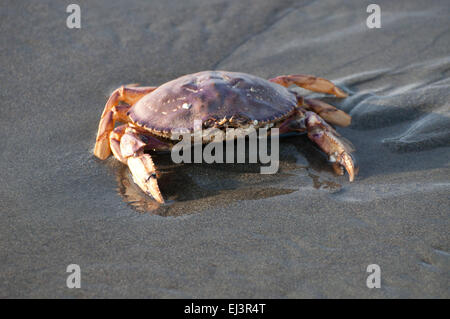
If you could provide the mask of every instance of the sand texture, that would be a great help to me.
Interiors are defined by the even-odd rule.
[[[449,298],[450,260],[449,219],[450,197],[450,1],[377,1],[382,11],[382,29],[367,29],[366,22],[368,1],[219,0],[115,1],[77,1],[81,8],[81,29],[66,28],[66,3],[58,1],[1,1],[0,15],[0,297],[43,297],[86,298],[93,297],[204,298],[312,298],[377,298],[422,297]],[[268,78],[283,74],[304,73],[329,78],[351,95],[344,100],[296,89],[308,96],[320,98],[352,114],[352,126],[337,130],[355,145],[361,171],[354,182],[334,174],[324,155],[304,136],[287,136],[280,144],[280,171],[274,175],[260,175],[258,164],[173,164],[166,154],[154,156],[162,176],[159,183],[170,204],[159,208],[135,187],[126,168],[112,157],[102,162],[92,154],[99,119],[108,95],[121,84],[159,85],[178,76],[209,69],[245,72]],[[82,289],[66,288],[66,266],[73,263],[82,267]],[[381,289],[366,288],[366,266],[378,263],[382,273]]]

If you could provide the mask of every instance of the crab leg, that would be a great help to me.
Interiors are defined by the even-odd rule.
[[[316,113],[326,121],[332,124],[338,125],[344,127],[351,125],[351,116],[344,112],[345,111],[340,110],[333,106],[322,101],[314,99],[304,99],[303,98],[304,102],[303,106],[307,109],[312,111]]]
[[[120,140],[120,150],[121,156],[126,162],[132,174],[134,182],[146,193],[152,196],[157,201],[164,204],[164,200],[158,186],[156,174],[156,169],[150,154],[144,153],[144,149],[147,145],[135,130],[129,127],[127,127]]]
[[[125,133],[125,131],[128,126],[128,124],[124,124],[115,128],[110,134],[109,137],[109,142],[111,150],[115,158],[121,162],[127,165],[127,161],[122,155],[122,153],[120,147],[120,142],[122,137]]]
[[[156,89],[156,87],[130,87],[122,86],[114,91],[109,98],[106,104],[100,120],[94,151],[94,155],[101,159],[105,159],[109,156],[111,151],[108,139],[110,133],[114,128],[115,121],[120,120],[126,120],[126,116],[123,115],[123,113],[117,112],[121,108],[114,110],[114,107],[118,106],[119,102],[122,101],[130,105],[132,105],[145,95]]]
[[[123,163],[127,165],[127,160],[123,156],[121,152],[120,145],[121,139],[125,132],[129,124],[125,124],[115,128],[109,135],[109,141],[112,152],[116,159]],[[144,150],[165,151],[170,150],[172,145],[162,141],[157,138],[150,135],[145,135],[141,138],[145,143]]]
[[[276,77],[269,80],[270,81],[281,85],[285,87],[288,87],[292,85],[296,85],[303,88],[316,92],[332,94],[338,97],[347,97],[347,94],[336,86],[330,81],[326,79],[309,75],[297,74],[299,75],[285,75]]]
[[[358,172],[358,168],[355,159],[352,155],[354,149],[351,144],[344,139],[338,137],[341,136],[328,124],[319,116],[316,113],[307,111],[305,114],[305,124],[309,139],[316,143],[328,156],[331,163],[333,163],[333,167],[336,172],[341,175],[344,173],[342,168],[343,166],[349,175],[349,180],[353,181],[355,176]]]

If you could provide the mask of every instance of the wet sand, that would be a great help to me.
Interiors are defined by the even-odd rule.
[[[78,2],[81,8],[81,30],[66,28],[66,4],[47,1],[36,3],[9,1],[0,4],[0,81],[1,85],[0,156],[0,297],[44,297],[85,298],[94,297],[205,298],[300,298],[375,298],[424,297],[449,298],[450,252],[449,228],[450,154],[450,35],[448,24],[450,6],[447,1],[378,1],[382,11],[382,29],[367,29],[366,1],[198,1],[124,2],[114,1]],[[335,105],[353,115],[351,127],[337,130],[355,145],[361,171],[354,183],[334,174],[322,153],[304,136],[288,136],[280,143],[280,169],[277,175],[259,175],[259,165],[207,164],[174,165],[166,154],[154,157],[161,171],[160,184],[171,203],[158,208],[132,184],[128,170],[112,158],[100,162],[92,153],[99,118],[108,95],[121,84],[157,85],[179,76],[208,69],[248,72],[266,78],[282,74],[303,73],[329,78],[351,94],[343,100],[297,90]],[[66,266],[73,263],[81,265],[82,289],[66,288]],[[381,289],[366,288],[366,266],[375,263],[381,266]]]

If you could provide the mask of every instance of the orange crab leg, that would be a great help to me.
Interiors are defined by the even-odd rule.
[[[330,81],[326,79],[309,75],[298,74],[296,75],[285,75],[276,77],[269,80],[270,81],[281,85],[285,87],[288,87],[292,85],[296,85],[303,88],[316,92],[332,94],[338,97],[347,97],[347,94],[336,86]]]
[[[124,164],[127,165],[127,161],[122,155],[120,148],[120,142],[122,137],[125,133],[125,131],[128,126],[128,124],[124,124],[115,128],[110,134],[109,137],[109,142],[111,150],[115,158]]]
[[[351,125],[351,116],[344,112],[345,111],[340,110],[333,106],[322,101],[314,99],[303,99],[304,103],[303,106],[307,109],[312,111],[316,113],[326,121],[332,124],[338,125],[344,127]]]
[[[114,107],[118,106],[119,102],[122,101],[130,105],[132,105],[145,95],[156,89],[158,87],[130,87],[122,86],[114,91],[109,98],[106,104],[100,120],[94,151],[94,155],[101,159],[105,159],[110,155],[111,151],[108,139],[110,132],[114,129],[115,121],[118,120],[126,121],[126,116],[121,111],[120,107],[114,110]]]

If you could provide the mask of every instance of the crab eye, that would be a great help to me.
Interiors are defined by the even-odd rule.
[[[244,81],[240,78],[236,78],[231,81],[230,82],[231,86],[234,87],[238,87],[240,83],[240,82]]]
[[[183,88],[188,91],[193,92],[197,92],[198,90],[198,88],[196,84],[192,83],[188,83],[183,85],[182,84],[182,88]]]

